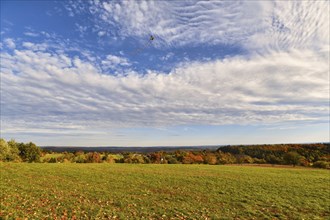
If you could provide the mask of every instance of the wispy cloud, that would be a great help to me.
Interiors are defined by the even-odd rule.
[[[292,49],[305,49],[307,48],[315,51],[324,50],[329,51],[329,23],[330,17],[329,15],[330,5],[329,1],[274,1],[269,14],[266,18],[267,24],[268,27],[254,34],[247,40],[245,45],[250,49],[255,49],[259,52],[276,51],[286,51]]]
[[[23,41],[22,46],[30,50],[35,51],[44,51],[49,48],[49,47],[50,46],[45,43],[39,43],[37,44],[29,42],[24,42]]]
[[[238,44],[249,49],[262,49],[262,51],[302,47],[306,48],[311,46],[322,47],[329,45],[329,1],[309,1],[156,1],[113,1],[109,2],[97,1],[92,1],[88,4],[83,4],[78,1],[67,6],[69,13],[77,14],[82,13],[90,13],[99,33],[115,34],[121,37],[145,37],[152,33],[157,36],[156,46],[180,46],[190,44]],[[106,32],[110,28],[113,32]]]
[[[24,35],[31,37],[38,37],[39,35],[39,33],[29,32],[24,32]]]
[[[328,118],[329,83],[328,66],[324,57],[317,55],[312,51],[304,51],[303,55],[298,51],[291,51],[287,53],[279,53],[247,59],[243,57],[236,57],[228,59],[205,62],[184,63],[167,74],[151,72],[144,76],[132,71],[123,76],[105,75],[96,67],[92,63],[75,58],[71,58],[64,54],[50,54],[42,51],[24,50],[15,50],[11,53],[2,53],[1,86],[1,99],[2,119],[11,121],[14,125],[18,115],[25,120],[24,125],[32,128],[41,122],[54,124],[61,122],[64,128],[68,125],[77,125],[87,127],[99,127],[156,126],[202,124],[216,125],[231,124],[265,123],[295,121],[303,121],[307,123],[326,122]],[[107,61],[120,64],[120,58],[109,55]],[[6,122],[2,128],[6,130]]]
[[[124,1],[120,2],[116,1],[109,2],[91,1],[88,7],[83,5],[79,2],[75,2],[67,7],[70,15],[88,12],[92,14],[93,20],[101,30],[107,30],[110,26],[116,27],[117,33],[111,32],[122,37],[132,36],[139,37],[144,37],[150,34],[156,35],[158,39],[157,43],[163,45],[184,45],[193,43],[198,44],[214,44],[218,43],[229,44],[237,43],[242,41],[265,26],[263,5],[257,2],[233,2],[227,1],[223,2],[213,1],[157,1]]]
[[[130,63],[126,58],[118,56],[112,55],[107,55],[105,60],[102,61],[103,66],[106,68],[114,68],[120,66],[128,66],[132,65]]]

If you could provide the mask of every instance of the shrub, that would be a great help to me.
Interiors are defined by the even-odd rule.
[[[52,157],[53,158],[50,158],[48,162],[51,163],[56,163],[56,158]]]
[[[265,159],[253,158],[253,162],[256,164],[265,164],[266,162],[266,160]]]
[[[180,163],[174,156],[168,155],[165,157],[168,162],[168,164],[179,164]]]
[[[281,164],[283,161],[284,160],[274,155],[269,155],[266,157],[266,161],[271,164]]]
[[[313,166],[313,167],[318,168],[330,169],[330,163],[325,161],[318,161],[314,163]]]

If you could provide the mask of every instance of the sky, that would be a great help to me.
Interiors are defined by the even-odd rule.
[[[240,144],[259,144],[325,142],[330,142],[329,52],[330,6],[329,1],[173,1],[115,1],[94,0],[56,1],[35,1],[1,0],[1,137],[22,142],[33,142],[40,146],[186,146]]]

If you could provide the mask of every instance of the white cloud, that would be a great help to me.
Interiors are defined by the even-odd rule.
[[[266,18],[267,28],[256,33],[247,39],[245,46],[250,49],[256,50],[259,52],[289,50],[293,48],[298,49],[311,49],[316,51],[321,50],[329,50],[329,29],[330,25],[329,23],[330,17],[329,15],[330,5],[329,1],[275,1],[272,6],[269,14]]]
[[[32,48],[36,45],[34,43],[28,42],[23,42],[22,45],[23,46],[27,48]]]
[[[50,46],[45,43],[36,44],[31,42],[24,42],[23,41],[22,46],[30,50],[35,51],[44,51],[48,48],[50,48],[48,47]]]
[[[266,25],[263,18],[264,14],[262,6],[259,2],[232,2],[228,1],[224,2],[212,1],[207,2],[203,1],[173,1],[169,2],[165,1],[156,2],[152,1],[125,1],[121,2],[106,2],[95,4],[97,7],[103,20],[109,24],[119,25],[120,36],[137,36],[142,37],[151,34],[156,35],[158,39],[157,43],[169,45],[183,45],[193,43],[203,44],[204,43],[214,44],[219,43],[235,43],[240,42]]]
[[[76,30],[80,33],[80,37],[83,37],[86,33],[88,29],[88,27],[83,25],[81,25],[77,23],[75,24]]]
[[[329,83],[328,67],[326,57],[309,50],[301,51],[291,51],[287,53],[274,53],[267,56],[258,56],[249,58],[239,57],[207,62],[184,63],[167,74],[150,72],[143,76],[131,71],[124,76],[105,75],[91,63],[76,58],[72,59],[65,55],[52,54],[40,51],[16,50],[13,54],[2,53],[1,92],[2,126],[3,131],[12,125],[33,128],[46,125],[50,127],[59,123],[63,126],[81,126],[85,129],[107,129],[116,127],[139,126],[156,126],[203,124],[213,125],[234,124],[261,124],[299,121],[309,123],[324,122],[328,121]],[[123,59],[109,54],[108,61],[119,64]]]
[[[39,35],[39,33],[29,32],[24,32],[24,35],[32,37],[38,37]]]
[[[98,33],[111,29],[117,30],[116,34],[122,37],[134,36],[143,39],[152,34],[158,38],[153,44],[157,46],[172,46],[176,47],[193,44],[227,44],[238,45],[250,50],[264,53],[270,50],[278,50],[294,48],[308,48],[312,46],[316,48],[329,47],[329,1],[277,1],[272,1],[120,1],[113,1],[107,2],[93,1],[89,4],[73,3],[70,8],[77,13],[89,11],[97,29]]]
[[[174,53],[172,52],[167,53],[164,57],[163,55],[160,59],[161,60],[166,61],[170,59],[174,56]]]
[[[113,55],[107,55],[106,59],[101,62],[103,67],[104,68],[106,69],[111,68],[115,68],[119,66],[129,66],[131,65],[129,61],[126,58]]]
[[[99,37],[101,37],[107,34],[106,33],[105,31],[99,31],[98,34]]]
[[[14,40],[10,38],[6,38],[5,40],[4,38],[4,42],[8,48],[13,49],[16,47]]]

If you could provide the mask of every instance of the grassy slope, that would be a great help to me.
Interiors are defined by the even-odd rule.
[[[307,169],[295,169],[285,168],[281,169],[260,167],[229,166],[189,165],[141,165],[119,164],[52,164],[0,163],[1,177],[0,187],[1,195],[1,214],[2,218],[27,217],[35,219],[48,216],[51,220],[57,217],[79,218],[101,219],[113,217],[123,219],[159,218],[168,219],[204,219],[208,217],[214,219],[275,219],[327,219],[330,215],[330,174],[329,170]]]

